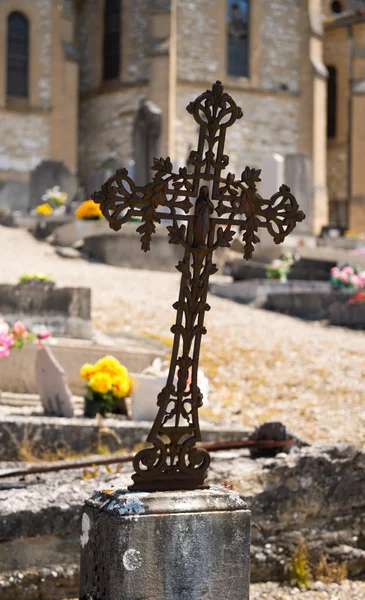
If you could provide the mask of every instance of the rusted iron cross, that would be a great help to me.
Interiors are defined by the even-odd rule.
[[[187,106],[200,128],[197,150],[191,152],[189,161],[193,168],[191,174],[185,167],[174,173],[170,158],[155,159],[153,169],[156,173],[152,182],[143,187],[135,185],[125,169],[119,169],[94,196],[112,229],[117,230],[133,216],[141,216],[141,224],[136,230],[141,236],[142,250],[149,251],[152,236],[162,219],[169,219],[172,224],[167,227],[170,243],[184,247],[184,255],[176,268],[182,274],[178,301],[173,306],[177,312],[176,321],[171,329],[174,339],[168,379],[157,400],[158,412],[147,440],[153,446],[137,453],[134,459],[134,483],[129,489],[150,491],[154,490],[193,489],[203,485],[210,462],[208,451],[196,447],[196,442],[201,440],[198,411],[203,399],[198,383],[198,364],[202,337],[206,332],[204,325],[205,314],[210,308],[207,299],[209,277],[218,270],[213,261],[213,252],[220,247],[229,247],[237,229],[243,233],[244,259],[251,259],[254,245],[259,242],[258,228],[266,228],[277,244],[281,243],[299,221],[305,218],[289,188],[284,185],[269,199],[263,199],[257,192],[256,183],[260,181],[260,171],[246,167],[238,180],[232,172],[223,177],[222,173],[229,163],[229,158],[224,152],[226,130],[244,115],[218,80],[212,87]]]

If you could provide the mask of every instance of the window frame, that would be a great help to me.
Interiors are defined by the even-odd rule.
[[[6,74],[5,78],[6,88],[6,97],[12,102],[28,102],[30,94],[30,56],[31,34],[31,28],[29,18],[21,11],[16,10],[8,13],[7,20],[6,51],[5,59],[6,63]],[[13,32],[11,19],[18,18],[18,24],[22,21],[23,31],[23,35],[18,35],[14,29],[14,24],[16,30],[17,24],[13,22]],[[14,72],[18,65],[18,83],[14,76]],[[17,51],[15,47],[24,45],[23,52]]]
[[[103,24],[104,22],[102,45],[102,82],[105,84],[119,79],[121,74],[122,64],[122,37],[123,32],[122,23],[122,15],[123,9],[121,0],[105,0],[103,12]],[[116,16],[114,26],[108,29],[108,17],[111,21],[114,14]],[[111,58],[116,61],[114,71],[111,67],[109,62]],[[114,44],[117,49],[113,50],[113,36],[115,37]],[[114,2],[115,6],[111,6]]]
[[[234,73],[230,70],[229,31],[228,11],[230,7],[231,0],[226,0],[225,5],[226,16],[225,20],[226,26],[226,38],[225,42],[226,46],[226,63],[225,67],[226,75],[236,81],[243,80],[250,80],[252,67],[251,62],[251,19],[253,7],[251,0],[244,0],[247,5],[247,9],[248,13],[247,18],[247,33],[244,37],[246,44],[246,54],[244,68],[241,74]]]
[[[337,128],[338,105],[338,68],[334,65],[326,65],[328,71],[327,90],[327,131],[326,129],[327,140],[334,140],[337,138],[337,134],[338,126]]]

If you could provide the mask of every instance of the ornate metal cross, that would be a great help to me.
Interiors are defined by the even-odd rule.
[[[257,235],[259,228],[266,228],[278,245],[305,217],[289,187],[284,185],[269,199],[263,199],[257,192],[256,183],[260,181],[260,171],[246,167],[238,180],[232,172],[223,177],[222,173],[229,163],[229,158],[224,152],[226,130],[244,115],[218,80],[212,87],[187,106],[200,128],[197,150],[191,152],[189,161],[193,168],[191,173],[185,168],[180,168],[178,173],[174,173],[170,158],[154,159],[153,169],[156,173],[152,182],[144,186],[136,186],[125,169],[120,169],[93,195],[113,230],[117,230],[133,216],[141,216],[141,225],[137,228],[144,252],[150,250],[151,238],[162,219],[169,219],[172,225],[168,226],[169,243],[181,245],[185,255],[175,268],[182,274],[178,301],[173,306],[177,312],[176,321],[171,330],[174,335],[172,354],[167,382],[157,399],[158,412],[147,440],[153,446],[137,453],[133,463],[135,472],[130,490],[148,490],[193,489],[203,485],[211,459],[207,451],[196,447],[196,442],[201,440],[198,411],[203,399],[198,383],[198,364],[202,337],[206,332],[204,325],[205,312],[210,309],[207,299],[209,277],[218,270],[213,261],[213,252],[220,247],[229,247],[237,228],[243,233],[244,259],[252,258],[254,245],[260,241]]]

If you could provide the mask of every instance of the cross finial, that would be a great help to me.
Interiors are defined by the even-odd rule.
[[[289,187],[284,185],[268,200],[258,194],[256,183],[260,182],[261,171],[246,167],[238,180],[233,173],[223,174],[229,164],[229,158],[224,152],[226,131],[244,114],[227,92],[219,80],[187,106],[187,110],[200,126],[197,149],[190,153],[189,161],[194,170],[190,174],[184,166],[175,174],[170,158],[155,158],[152,168],[155,173],[152,182],[144,186],[136,186],[126,169],[119,169],[94,196],[111,227],[116,231],[134,215],[142,218],[137,231],[141,236],[142,249],[147,252],[157,225],[163,219],[171,218],[172,224],[167,227],[170,243],[183,246],[184,254],[176,268],[181,274],[180,299],[173,305],[177,312],[176,323],[170,330],[175,334],[168,379],[157,400],[158,412],[147,441],[153,446],[137,453],[133,463],[135,471],[133,489],[143,490],[164,489],[192,489],[203,484],[210,461],[209,453],[195,446],[200,438],[198,409],[202,404],[202,396],[198,384],[198,368],[201,339],[205,333],[204,316],[209,307],[207,299],[209,277],[218,270],[213,261],[213,253],[219,247],[229,247],[237,227],[242,235],[245,259],[250,259],[258,242],[260,228],[266,228],[276,244],[283,242],[285,238],[305,217]],[[195,203],[194,214],[190,213]]]

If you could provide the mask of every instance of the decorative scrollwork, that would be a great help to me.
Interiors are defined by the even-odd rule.
[[[157,415],[147,441],[153,446],[139,452],[134,459],[134,484],[131,489],[140,490],[171,489],[190,489],[203,485],[210,460],[209,453],[194,446],[200,438],[198,410],[202,405],[203,398],[198,383],[198,366],[201,341],[206,332],[203,318],[210,307],[207,301],[209,277],[218,270],[212,259],[214,251],[220,247],[230,247],[237,226],[243,236],[244,258],[251,258],[259,237],[259,229],[265,227],[278,245],[305,216],[289,188],[283,185],[270,199],[264,199],[258,194],[257,185],[261,180],[259,169],[246,167],[238,180],[232,172],[223,178],[222,171],[229,165],[229,158],[224,152],[226,130],[244,115],[242,111],[224,90],[222,83],[218,81],[186,108],[200,126],[197,150],[191,151],[189,161],[193,169],[192,173],[184,166],[175,173],[170,158],[155,158],[152,169],[155,173],[152,182],[143,187],[136,186],[126,169],[119,169],[94,196],[111,227],[117,230],[133,216],[142,219],[136,231],[141,235],[142,250],[148,251],[157,223],[167,219],[173,221],[167,226],[169,243],[183,246],[184,255],[176,267],[181,275],[179,298],[173,306],[176,311],[176,320],[171,330],[175,337],[167,382],[157,398]],[[191,213],[195,199],[194,215]]]

